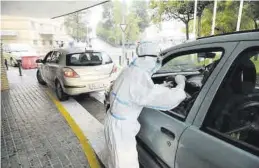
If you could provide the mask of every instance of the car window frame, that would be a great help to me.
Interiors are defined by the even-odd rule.
[[[53,51],[52,55],[50,56],[52,57],[50,62],[48,63],[55,64],[59,64],[60,58],[60,56],[63,54],[61,52],[57,51]],[[54,54],[58,54],[59,52],[59,56],[58,57]],[[55,59],[53,58],[56,57]]]
[[[47,61],[48,57],[51,57],[54,51],[51,51],[47,53],[43,61],[45,63],[50,63],[48,62]]]
[[[233,42],[215,42],[203,44],[198,44],[186,46],[184,45],[183,47],[179,46],[176,47],[165,51],[162,56],[163,57],[163,61],[169,57],[171,55],[176,55],[181,53],[185,53],[188,51],[193,51],[204,50],[214,48],[220,48],[224,49],[224,53],[220,61],[210,76],[207,80],[196,99],[186,119],[181,121],[177,117],[169,116],[178,120],[179,121],[184,122],[189,124],[193,124],[198,113],[200,107],[205,98],[205,96],[209,90],[209,89],[223,65],[226,60],[228,55],[231,54],[234,49],[238,44],[239,43],[235,41]],[[164,115],[165,113],[161,111]]]
[[[112,58],[105,52],[101,52],[102,54],[102,58],[103,64],[102,62],[103,65],[112,64],[113,62]],[[107,62],[104,62],[103,56],[104,57],[105,56],[111,61]]]
[[[257,152],[250,152],[252,151],[246,149],[246,147],[242,148],[239,147],[240,143],[240,140],[238,144],[237,143],[234,139],[232,139],[227,137],[218,133],[216,135],[215,131],[209,130],[211,131],[205,131],[203,125],[205,121],[206,114],[207,114],[209,109],[212,104],[212,102],[217,93],[217,91],[221,85],[224,78],[226,77],[227,73],[231,67],[231,66],[236,59],[245,49],[253,47],[259,47],[258,42],[259,44],[259,40],[251,40],[249,41],[239,41],[238,44],[233,51],[229,56],[224,58],[225,61],[221,69],[210,88],[214,88],[208,90],[204,97],[206,97],[201,104],[198,112],[193,122],[193,126],[197,127],[201,131],[208,134],[233,146],[254,155],[255,153],[258,157]]]
[[[182,56],[194,54],[201,52],[222,52],[222,54],[219,60],[220,61],[222,57],[223,57],[225,52],[224,48],[220,47],[208,47],[210,48],[206,48],[192,49],[179,52],[177,52],[167,56],[162,62],[162,67],[168,62],[169,62],[174,59],[178,58]],[[179,120],[183,122],[188,118],[188,116],[190,113],[192,108],[193,108],[192,106],[188,113],[185,117],[181,117],[179,114],[171,112],[168,111],[170,110],[164,111],[160,111]],[[203,85],[201,89],[202,90],[207,81],[206,81],[204,85]],[[180,73],[178,72],[171,72],[174,73]],[[184,71],[183,73],[189,73]],[[164,73],[167,74],[172,74],[170,73]],[[194,106],[196,99],[193,104]],[[197,99],[199,95],[195,98]],[[208,79],[210,77],[209,75]],[[172,57],[174,58],[171,58]]]
[[[257,155],[255,156],[259,156],[259,147],[256,147],[250,144],[243,141],[238,140],[233,138],[231,138],[231,136],[226,135],[223,133],[217,130],[205,125],[208,119],[209,121],[210,117],[209,113],[211,113],[210,109],[208,109],[207,113],[204,119],[201,129],[202,131],[215,136],[215,137],[235,146],[248,152]],[[255,50],[259,52],[259,45],[258,45],[254,47],[249,47],[245,49],[237,55],[238,56],[234,59],[233,64],[238,61],[242,60],[243,58],[241,57],[247,56],[245,55],[253,50]],[[211,103],[211,107],[213,104],[213,100]],[[217,94],[217,92],[214,97],[215,98]],[[230,69],[229,69],[227,73],[228,74]],[[224,80],[226,77],[225,75]],[[221,82],[220,87],[222,84]]]

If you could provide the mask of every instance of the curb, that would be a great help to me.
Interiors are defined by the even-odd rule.
[[[101,168],[101,167],[95,154],[94,151],[91,146],[89,142],[78,125],[76,123],[67,111],[63,106],[50,92],[51,91],[47,91],[47,94],[56,106],[59,111],[68,123],[74,133],[77,137],[79,141],[82,146],[84,152],[90,166],[90,168]]]

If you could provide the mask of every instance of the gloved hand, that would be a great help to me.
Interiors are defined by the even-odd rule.
[[[185,85],[186,77],[182,75],[178,75],[176,76],[175,77],[175,82],[177,83],[177,87],[179,87],[183,89],[185,88]]]
[[[168,82],[164,81],[164,84],[163,82],[162,86],[167,87],[172,87],[172,82],[170,81]]]

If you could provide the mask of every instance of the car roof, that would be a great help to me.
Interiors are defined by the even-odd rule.
[[[198,45],[214,43],[225,42],[245,41],[248,41],[259,40],[259,30],[257,29],[258,30],[240,32],[236,32],[227,34],[211,36],[202,38],[200,38],[196,40],[182,44],[175,46],[169,48],[162,51],[160,55],[164,55],[170,51],[182,48]]]
[[[103,51],[95,50],[86,50],[78,47],[74,47],[72,48],[62,48],[52,50],[54,51],[58,51],[64,53],[65,55],[70,54],[76,53],[89,52],[101,52]]]

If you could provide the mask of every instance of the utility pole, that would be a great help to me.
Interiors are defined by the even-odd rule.
[[[239,9],[238,18],[236,30],[237,31],[241,30],[240,29],[241,20],[243,7],[243,0],[240,0],[240,5]]]
[[[194,20],[193,29],[193,33],[196,39],[196,25],[197,11],[197,6],[198,0],[195,0],[194,13]]]
[[[77,42],[79,42],[79,14],[77,11],[76,16],[76,30]]]
[[[215,26],[216,18],[217,4],[217,0],[214,0],[214,5],[213,16],[212,29],[211,35],[214,35],[215,31]]]
[[[123,64],[125,61],[124,62],[125,58],[125,30],[122,30],[122,58],[123,62],[122,60]],[[125,9],[126,11],[125,7],[126,3],[125,5],[125,0],[123,0],[122,5],[122,25],[125,25]]]

